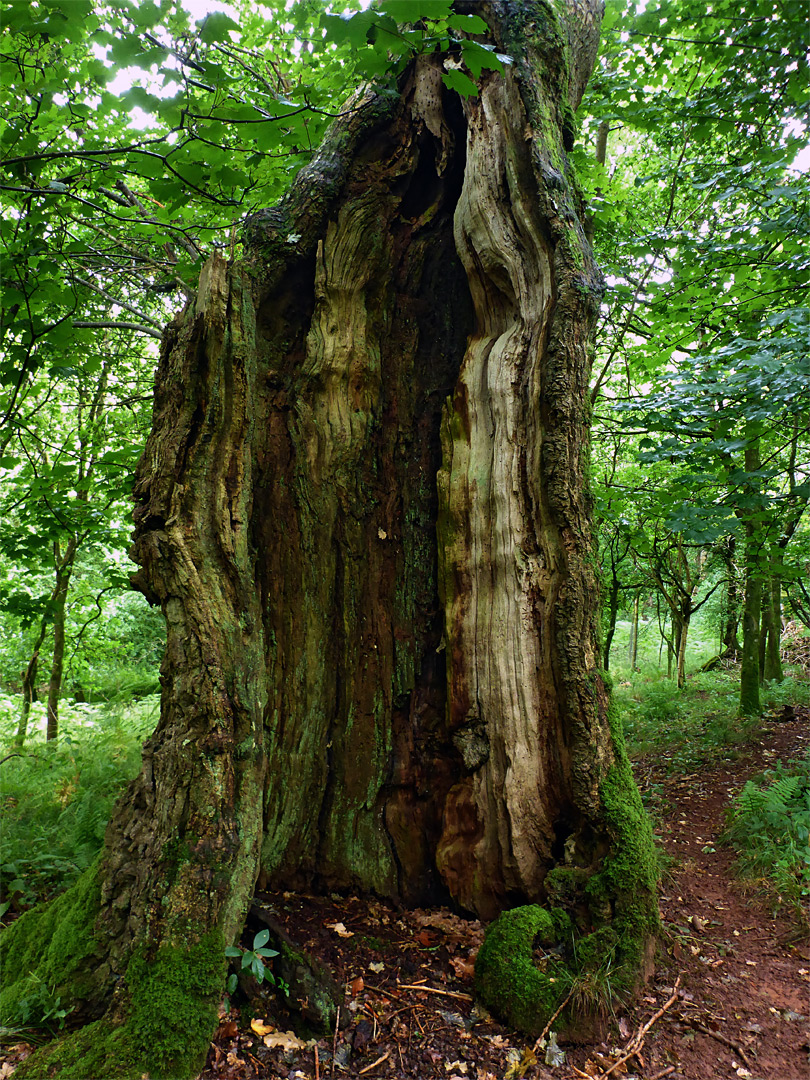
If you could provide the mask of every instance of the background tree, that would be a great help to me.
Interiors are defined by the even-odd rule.
[[[724,531],[747,552],[749,611],[744,684],[765,674],[778,677],[777,627],[771,599],[761,617],[762,574],[768,576],[767,535],[793,520],[807,489],[806,411],[807,273],[800,251],[808,228],[806,174],[795,166],[802,145],[801,103],[807,100],[808,70],[801,42],[804,27],[797,5],[763,0],[742,16],[729,4],[715,5],[707,18],[689,3],[661,3],[638,14],[611,5],[607,20],[609,45],[589,91],[593,118],[587,128],[594,154],[577,159],[588,183],[595,242],[612,284],[593,393],[599,422],[611,430],[621,416],[615,405],[635,404],[622,444],[626,453],[646,464],[668,464],[646,488],[656,488],[661,525],[695,544],[715,543]],[[755,462],[753,431],[761,426],[764,469],[745,470],[744,449]],[[742,689],[742,711],[757,707],[751,691]],[[611,161],[611,139],[622,147]],[[620,473],[628,458],[618,455]]]

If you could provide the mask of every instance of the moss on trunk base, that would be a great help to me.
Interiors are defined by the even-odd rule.
[[[13,1024],[21,1022],[36,1023],[42,1020],[49,1007],[59,999],[61,1008],[70,1009],[78,1002],[92,1006],[94,996],[99,990],[93,971],[97,948],[93,933],[93,925],[99,909],[98,865],[94,863],[72,887],[52,902],[25,913],[0,934],[0,954],[4,984],[0,996],[0,1023]]]
[[[564,999],[570,986],[570,974],[564,959],[552,955],[542,962],[544,970],[539,967],[534,957],[535,947],[540,946],[545,950],[565,949],[570,946],[573,929],[570,918],[558,909],[548,911],[536,905],[526,905],[504,912],[491,924],[477,958],[475,969],[475,993],[483,1005],[511,1027],[533,1035],[539,1034],[545,1023]]]
[[[506,911],[490,926],[476,964],[475,983],[478,999],[509,1026],[536,1036],[571,990],[571,1012],[600,1012],[612,997],[630,994],[650,973],[659,924],[657,895],[659,865],[651,824],[634,781],[618,714],[612,704],[608,709],[614,761],[600,785],[600,825],[605,834],[601,839],[607,853],[596,871],[565,862],[549,872],[545,884],[550,903],[558,905],[547,910],[534,904]],[[536,947],[542,946],[547,955],[535,958]],[[559,950],[560,956],[548,955],[549,948]],[[565,1027],[566,1014],[562,1014],[558,1027]]]
[[[223,991],[225,972],[224,945],[220,932],[213,931],[191,946],[164,946],[151,958],[142,947],[133,955],[108,1015],[43,1047],[20,1065],[15,1074],[23,1080],[37,1080],[55,1075],[80,1080],[95,1077],[141,1080],[147,1074],[151,1080],[185,1080],[201,1071],[217,1020],[217,1007]]]

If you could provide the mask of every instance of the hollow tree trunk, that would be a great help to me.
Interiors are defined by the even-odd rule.
[[[365,890],[415,904],[450,900],[487,918],[513,903],[548,900],[568,909],[583,934],[599,928],[604,959],[638,973],[657,925],[656,874],[651,834],[631,776],[618,722],[611,722],[598,651],[598,597],[587,485],[589,352],[602,285],[584,237],[564,146],[595,51],[600,4],[571,3],[569,34],[550,6],[478,4],[514,65],[479,79],[480,95],[462,102],[443,87],[440,56],[420,57],[402,79],[400,96],[367,94],[336,127],[280,206],[248,221],[244,263],[208,262],[196,302],[167,332],[157,377],[154,425],[137,477],[137,586],[164,609],[168,631],[160,724],[144,749],[143,768],[110,820],[95,898],[94,994],[118,980],[104,1038],[130,1039],[129,1055],[155,1075],[190,1072],[204,1053],[223,977],[222,950],[239,933],[258,873],[272,886]],[[197,1034],[173,1033],[189,1013],[203,1015]],[[164,1010],[157,989],[170,976],[180,987]]]

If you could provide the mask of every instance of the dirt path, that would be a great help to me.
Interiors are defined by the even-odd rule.
[[[642,783],[659,783],[663,792],[662,838],[674,864],[662,891],[661,911],[666,931],[667,960],[659,968],[656,983],[663,994],[663,981],[681,973],[682,996],[650,1032],[645,1077],[674,1064],[673,1080],[712,1080],[716,1077],[756,1077],[765,1080],[808,1080],[808,1016],[810,1012],[810,958],[807,941],[785,917],[773,919],[767,907],[754,896],[747,896],[732,872],[733,853],[716,843],[725,824],[725,809],[746,780],[779,761],[787,761],[807,751],[810,741],[807,713],[794,722],[764,724],[760,741],[737,761],[724,761],[687,776],[666,777],[663,768],[643,770]]]

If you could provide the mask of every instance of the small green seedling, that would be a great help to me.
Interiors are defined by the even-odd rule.
[[[228,946],[225,951],[225,956],[233,959],[241,957],[241,971],[249,970],[259,983],[266,981],[286,994],[287,986],[283,980],[277,979],[267,967],[265,961],[278,955],[278,951],[265,947],[270,937],[270,931],[265,929],[260,931],[255,935],[251,949],[246,949],[236,946]],[[229,994],[234,992],[238,983],[238,975],[234,973],[229,976],[227,983],[227,990]]]

